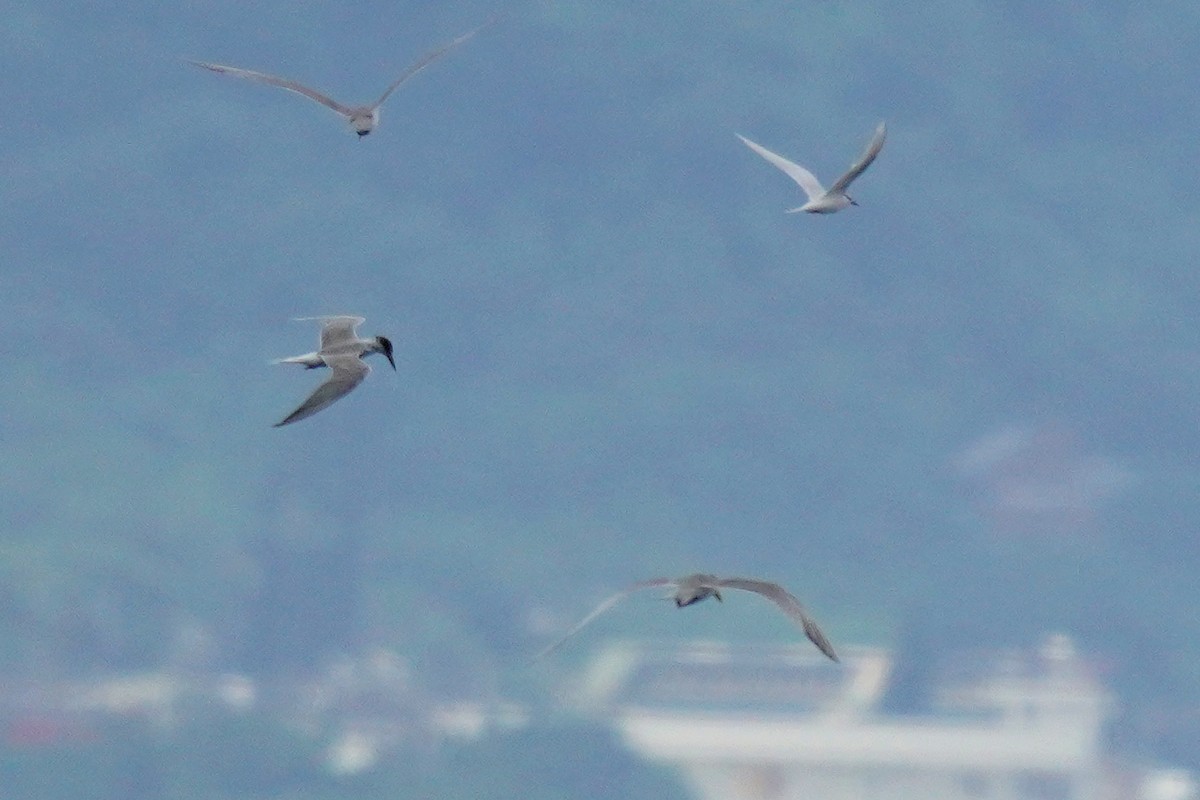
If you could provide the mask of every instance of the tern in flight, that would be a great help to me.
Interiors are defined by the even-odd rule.
[[[381,106],[396,89],[415,74],[495,21],[494,19],[468,32],[424,55],[411,65],[394,81],[387,88],[373,105],[346,106],[318,91],[292,80],[241,68],[199,61],[188,61],[196,66],[215,72],[265,83],[301,94],[333,110],[347,120],[359,137],[366,136],[378,126]]]
[[[795,597],[777,583],[745,578],[720,578],[714,575],[699,573],[677,578],[655,578],[635,583],[607,598],[558,640],[541,651],[534,660],[541,659],[552,652],[585,626],[629,595],[642,589],[657,587],[672,587],[674,591],[663,599],[673,599],[677,607],[682,608],[712,596],[722,602],[721,589],[739,589],[756,593],[770,600],[802,628],[809,639],[822,653],[835,662],[839,660],[832,646],[818,626],[808,615]]]
[[[831,214],[850,205],[859,205],[846,192],[851,183],[861,175],[872,163],[882,148],[886,137],[886,126],[882,121],[878,126],[873,137],[860,158],[826,191],[815,176],[803,167],[738,134],[739,138],[751,149],[793,179],[804,191],[808,198],[807,202],[799,207],[788,209],[787,213],[804,212],[822,214]]]
[[[295,410],[273,427],[284,426],[315,414],[345,396],[362,382],[371,369],[362,359],[370,353],[382,353],[395,370],[392,341],[382,336],[364,339],[358,337],[356,330],[365,318],[354,316],[325,316],[299,319],[321,321],[321,326],[318,351],[292,357],[279,359],[272,363],[300,364],[309,369],[323,367],[329,367],[332,374]]]

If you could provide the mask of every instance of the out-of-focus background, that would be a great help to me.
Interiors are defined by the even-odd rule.
[[[626,672],[603,664],[742,663],[745,695],[721,697],[757,719],[783,713],[766,691],[798,636],[785,618],[748,595],[677,611],[649,595],[630,599],[542,665],[527,660],[610,591],[642,577],[704,571],[777,579],[797,593],[848,657],[845,669],[816,665],[798,719],[856,687],[887,720],[933,719],[965,663],[1035,682],[1070,672],[1098,698],[1093,753],[1122,776],[1156,764],[1200,769],[1200,584],[1195,580],[1200,513],[1200,329],[1198,309],[1200,10],[1192,3],[729,2],[323,3],[14,2],[0,19],[0,288],[6,379],[0,406],[0,719],[9,796],[158,798],[699,797],[713,789],[617,721]],[[321,376],[267,362],[313,348],[316,329],[293,316],[361,313],[364,334],[393,338],[399,373],[382,362],[354,394],[308,421],[272,430]],[[386,103],[379,130],[360,141],[336,115],[294,94],[193,69],[184,58],[222,62],[294,77],[347,102],[370,102],[413,59],[501,11],[503,19],[414,78]],[[801,191],[736,139],[739,132],[833,180],[859,153],[880,119],[891,131],[882,155],[852,190],[861,206],[830,217],[786,216]],[[663,677],[655,702],[689,714],[723,677]],[[741,773],[724,796],[791,797],[787,771]],[[1046,766],[1012,796],[1102,796],[1045,778]],[[968,796],[1006,796],[975,766],[957,785]],[[603,649],[613,636],[663,643],[620,650]]]

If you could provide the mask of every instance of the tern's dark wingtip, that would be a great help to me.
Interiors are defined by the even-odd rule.
[[[839,658],[832,646],[827,640],[821,639],[819,642],[816,638],[810,637],[814,645],[827,657],[832,661],[836,663],[841,663]]]

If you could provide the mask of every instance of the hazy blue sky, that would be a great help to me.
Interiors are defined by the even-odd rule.
[[[611,587],[655,573],[752,572],[785,582],[811,603],[834,641],[900,643],[917,627],[939,646],[1035,642],[1046,627],[1075,631],[1144,710],[1200,702],[1196,606],[1198,278],[1197,102],[1200,12],[1194,4],[884,2],[508,3],[503,21],[422,73],[388,100],[378,132],[359,141],[336,115],[295,95],[193,69],[183,59],[213,60],[288,75],[351,102],[372,100],[418,54],[479,24],[499,7],[491,4],[128,2],[117,5],[17,1],[1,20],[0,287],[10,380],[0,398],[0,563],[6,583],[6,661],[16,670],[55,656],[156,664],[172,631],[193,620],[215,632],[223,662],[255,662],[256,635],[303,593],[334,616],[282,651],[386,640],[431,663],[482,663],[504,675],[541,641],[525,625],[535,607],[570,619]],[[315,330],[292,316],[354,312],[396,343],[399,373],[378,369],[349,399],[280,431],[269,427],[303,399],[316,378],[267,361],[311,348]],[[832,179],[855,157],[881,118],[891,134],[879,159],[854,188],[860,206],[828,218],[785,215],[800,191],[733,136],[738,131]],[[728,607],[680,617],[649,605],[604,622],[608,631],[791,637],[787,624]]]

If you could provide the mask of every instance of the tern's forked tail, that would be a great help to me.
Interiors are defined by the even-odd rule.
[[[327,366],[319,354],[315,352],[297,356],[274,359],[270,363],[274,365],[283,364],[299,364],[309,368],[313,368]]]

